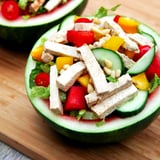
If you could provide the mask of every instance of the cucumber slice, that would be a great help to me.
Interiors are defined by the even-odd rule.
[[[153,60],[155,53],[155,47],[152,47],[148,52],[135,63],[127,72],[130,74],[135,75],[135,74],[139,74],[147,70],[148,66],[149,67]]]
[[[145,32],[141,31],[141,35],[142,35],[147,38],[155,45],[156,45],[156,42],[152,35],[149,34]]]
[[[145,105],[147,101],[148,95],[148,91],[145,91],[139,90],[136,96],[131,100],[125,103],[118,107],[116,111],[119,116],[125,117],[129,117],[137,114],[143,110]]]
[[[65,17],[61,23],[60,24],[58,30],[61,30],[66,29],[73,25],[74,19],[76,15],[72,15]]]
[[[145,24],[141,23],[138,27],[138,29],[139,33],[146,32],[144,33],[149,33],[151,36],[152,34],[152,36],[154,39],[156,43],[158,48],[160,47],[160,42],[159,44],[160,40],[160,36],[156,31],[149,27]]]
[[[92,50],[92,51],[95,56],[97,60],[103,67],[105,66],[104,61],[106,59],[110,60],[112,63],[112,68],[113,70],[120,69],[122,74],[124,70],[124,65],[121,57],[114,51],[108,49],[100,48],[96,48]]]

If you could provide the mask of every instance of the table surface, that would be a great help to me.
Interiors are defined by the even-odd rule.
[[[131,138],[115,144],[111,144],[91,146],[72,143],[56,133],[42,120],[32,107],[26,95],[24,81],[24,74],[25,66],[29,51],[17,51],[5,46],[0,43],[0,86],[1,90],[0,95],[0,141],[0,159],[5,160],[27,160],[31,158],[39,160],[49,159],[56,160],[62,159],[71,160],[75,159],[79,160],[90,159],[101,160],[106,158],[108,160],[112,159],[119,160],[123,159],[154,160],[159,160],[160,154],[160,116],[147,128],[138,134]],[[102,0],[94,1],[96,0],[89,0],[81,15],[90,15],[94,13],[96,9],[102,6],[110,8],[120,3],[121,4],[120,8],[115,12],[118,14],[134,17],[147,24],[160,33],[160,1],[156,0],[134,0],[116,0],[112,1]]]

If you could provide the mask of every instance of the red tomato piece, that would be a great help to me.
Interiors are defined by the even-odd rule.
[[[144,46],[139,46],[140,53],[135,54],[133,58],[136,62],[138,60],[152,47],[148,45],[142,45]]]
[[[113,20],[114,20],[114,22],[118,23],[119,19],[121,16],[120,15],[116,15]]]
[[[155,55],[155,56],[151,64],[147,70],[146,73],[147,78],[150,80],[154,77],[154,76],[156,73],[159,78],[160,76],[160,48]]]
[[[35,78],[35,83],[37,86],[41,86],[48,87],[48,86],[50,82],[50,77],[48,73],[42,72],[38,74],[37,75]]]
[[[87,108],[86,107],[85,96],[85,92],[86,92],[84,88],[85,87],[79,86],[72,86],[69,91],[68,94],[66,102],[64,106],[64,110],[67,111],[79,110]]]
[[[76,23],[91,23],[93,21],[91,20],[90,19],[81,17],[82,18],[78,18],[75,22]]]
[[[18,18],[20,14],[20,10],[18,5],[16,1],[10,0],[8,0],[4,2],[1,7],[1,12],[3,17],[9,20],[14,20]]]
[[[94,33],[91,31],[82,31],[68,30],[67,33],[67,38],[68,42],[69,42],[78,47],[82,46],[84,44],[90,44],[94,42]]]

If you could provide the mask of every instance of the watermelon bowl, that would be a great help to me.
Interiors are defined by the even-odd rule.
[[[107,143],[118,142],[133,136],[147,127],[157,118],[160,112],[160,98],[159,100],[160,92],[160,86],[156,85],[151,93],[148,89],[141,89],[146,93],[134,101],[130,100],[129,107],[140,105],[140,108],[135,112],[123,110],[123,117],[118,115],[116,109],[107,116],[99,119],[89,118],[82,118],[84,117],[77,118],[80,114],[75,116],[68,114],[68,110],[63,112],[63,115],[60,110],[56,111],[50,109],[50,103],[51,98],[46,98],[47,96],[40,97],[33,94],[32,90],[35,85],[35,75],[42,71],[39,70],[39,64],[43,64],[44,62],[39,61],[35,58],[33,58],[32,54],[39,46],[43,46],[50,37],[56,33],[62,30],[69,29],[70,24],[74,23],[75,14],[64,19],[62,23],[52,28],[40,37],[33,47],[27,61],[25,73],[25,82],[27,94],[34,108],[41,117],[48,123],[52,126],[55,131],[72,140],[79,141],[83,143]],[[156,50],[154,50],[154,57],[156,57],[156,53],[158,56],[158,52],[160,45],[160,38],[159,34],[155,32],[152,28],[136,20],[138,23],[138,33],[142,34],[143,33],[150,35],[149,38],[156,46]],[[145,72],[152,62],[147,62],[147,58],[142,58],[135,63],[134,67],[127,69],[127,73],[132,76],[138,75]],[[136,70],[136,65],[139,64],[141,65],[149,63],[143,70],[139,71],[139,65]],[[112,21],[118,18],[115,16],[106,16],[101,18],[103,19],[108,18]],[[54,59],[52,64],[50,62],[46,63],[52,65],[57,62]],[[79,83],[75,82],[74,85],[79,85]],[[49,87],[51,93],[51,83]],[[116,102],[116,97],[112,99]],[[43,89],[42,94],[46,92]],[[65,104],[63,104],[64,109],[65,111]],[[45,38],[45,42],[41,43]],[[55,58],[59,57],[56,54]],[[148,80],[149,84],[152,81]],[[80,19],[83,21],[84,19]],[[146,61],[146,63],[142,62]],[[66,91],[67,93],[70,91]],[[74,99],[73,97],[70,99]],[[129,102],[125,102],[125,104]],[[86,109],[82,109],[83,111]],[[96,22],[97,25],[97,19]]]
[[[75,13],[80,13],[85,6],[86,2],[87,1],[81,0],[67,0],[69,1],[65,3],[46,13],[39,14],[35,16],[28,18],[26,17],[29,15],[19,15],[19,17],[14,20],[6,19],[2,14],[2,12],[0,12],[0,39],[1,43],[7,46],[11,46],[14,48],[21,48],[32,47],[36,40],[44,33],[50,28],[57,24],[59,20],[68,14],[75,11]],[[13,14],[13,16],[15,12],[14,10]],[[4,10],[7,12],[5,8]]]

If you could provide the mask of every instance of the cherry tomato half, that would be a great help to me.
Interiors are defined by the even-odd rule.
[[[13,0],[8,0],[4,2],[1,7],[1,12],[3,17],[9,20],[14,20],[18,18],[20,14],[20,10],[18,5],[17,2],[16,2]]]
[[[140,53],[136,54],[135,54],[133,59],[136,61],[138,61],[144,54],[148,52],[151,47],[148,45],[142,45],[144,46],[139,46]]]
[[[82,18],[78,18],[75,22],[76,23],[91,23],[93,21],[89,19],[84,17],[80,17]]]
[[[37,75],[35,78],[35,83],[37,86],[41,86],[48,87],[48,86],[50,82],[50,77],[48,73],[42,72],[38,74]]]

